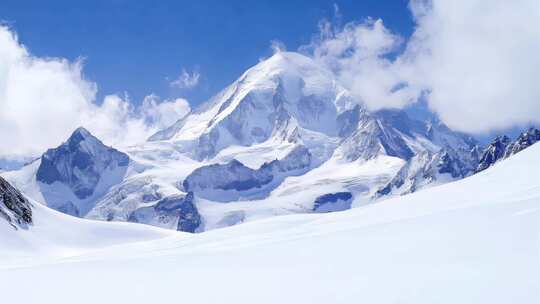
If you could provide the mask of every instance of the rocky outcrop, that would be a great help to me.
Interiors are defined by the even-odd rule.
[[[129,216],[128,221],[132,222],[141,223],[153,224],[157,226],[171,226],[171,223],[179,231],[194,233],[201,224],[201,217],[194,203],[194,197],[192,192],[190,192],[185,195],[175,195],[161,199],[158,203],[152,206],[140,208],[136,210]]]
[[[540,130],[535,128],[531,128],[526,131],[520,134],[516,139],[516,140],[509,145],[508,146],[505,152],[505,158],[513,155],[523,150],[540,141]]]
[[[25,227],[30,224],[32,224],[33,219],[32,216],[32,205],[17,189],[10,185],[7,181],[0,177],[0,216],[9,222],[14,227]]]
[[[485,148],[483,153],[479,161],[478,168],[477,166],[476,172],[482,171],[486,169],[505,157],[505,155],[507,148],[510,144],[510,139],[506,136],[498,136]]]
[[[359,159],[364,160],[368,160],[374,158],[379,155],[385,155],[408,159],[412,157],[414,153],[406,143],[401,135],[392,128],[388,127],[378,119],[365,110],[358,108],[358,119],[356,129],[351,135],[344,140],[339,149],[346,159],[350,161],[354,161]]]
[[[352,193],[348,192],[339,192],[326,194],[320,196],[315,199],[313,208],[313,212],[319,213],[323,213],[341,211],[346,210],[351,208],[352,199],[353,197]]]
[[[215,164],[201,167],[193,171],[183,182],[183,187],[185,191],[193,191],[196,195],[207,199],[224,202],[242,199],[262,198],[281,183],[285,177],[295,175],[303,174],[310,168],[311,162],[311,154],[304,146],[299,146],[282,159],[263,164],[259,169],[253,169],[246,166],[237,160],[233,160],[225,164]]]

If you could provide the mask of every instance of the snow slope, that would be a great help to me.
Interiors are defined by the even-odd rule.
[[[180,302],[211,303],[522,303],[540,303],[540,145],[536,144],[480,173],[462,180],[360,208],[328,214],[304,214],[276,217],[194,235],[175,234],[166,238],[105,248],[101,250],[80,251],[78,256],[65,257],[60,254],[47,260],[19,259],[19,253],[40,255],[17,246],[4,246],[0,250],[5,257],[0,260],[0,287],[10,292],[2,293],[3,300],[16,302],[23,294],[25,303],[73,303],[157,303]],[[29,245],[38,238],[29,239],[31,234],[43,233],[40,237],[54,243],[51,236],[59,230],[74,227],[66,224],[48,229],[26,231]],[[103,228],[119,224],[101,223]],[[83,233],[80,238],[86,242],[87,234]],[[150,227],[140,226],[141,233]],[[5,240],[6,229],[0,231]],[[40,215],[36,208],[36,222]]]
[[[157,239],[173,235],[180,236],[184,233],[131,223],[115,223],[84,220],[55,211],[37,202],[32,202],[33,223],[25,228],[14,229],[7,221],[0,219],[0,256],[3,266],[14,266],[23,261],[31,262],[76,256],[82,253],[115,245]]]

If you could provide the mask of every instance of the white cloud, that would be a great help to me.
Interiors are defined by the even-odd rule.
[[[200,77],[200,73],[196,70],[192,71],[191,73],[186,70],[187,69],[182,69],[181,73],[177,79],[172,81],[170,84],[173,88],[174,87],[182,89],[189,89],[193,88],[198,85]]]
[[[337,78],[357,97],[371,109],[391,107],[402,107],[416,100],[423,92],[427,92],[429,106],[451,127],[458,130],[472,132],[481,132],[533,122],[540,122],[540,35],[540,3],[536,0],[464,0],[456,1],[434,0],[414,0],[409,3],[417,26],[412,38],[405,44],[405,51],[396,55],[402,39],[385,28],[382,20],[367,20],[361,23],[350,23],[341,28],[336,28],[326,21],[321,23],[319,36],[308,46],[301,48],[335,72]],[[396,58],[391,60],[389,54]]]
[[[431,2],[414,0],[409,4],[416,19],[417,29],[402,59],[404,63],[414,65],[407,76],[410,81],[426,87],[430,91],[429,100],[430,107],[437,112],[448,125],[459,130],[479,132],[533,122],[540,123],[540,2],[536,0],[476,0],[448,1],[438,0]]]
[[[145,118],[147,124],[155,126],[160,129],[167,127],[175,123],[179,119],[183,117],[190,112],[190,107],[188,101],[182,98],[178,98],[174,100],[169,100],[161,101],[157,95],[153,94],[145,97],[139,111]]]
[[[396,50],[402,43],[402,38],[391,33],[384,25],[382,20],[368,19],[361,23],[350,23],[341,28],[335,28],[331,23],[324,21],[320,23],[320,35],[308,46],[303,47],[303,51],[310,52],[316,60],[325,65],[335,73],[338,80],[360,101],[372,110],[388,107],[401,107],[415,100],[418,96],[417,90],[411,90],[409,86],[405,86],[399,70],[392,61],[386,58],[388,54]]]
[[[157,95],[150,95],[144,98],[143,102],[139,107],[134,107],[127,97],[122,98],[116,95],[110,95],[105,97],[102,105],[98,107],[94,107],[92,111],[82,113],[82,125],[86,127],[98,137],[107,143],[118,147],[131,145],[145,141],[149,136],[162,129],[171,125],[179,119],[189,113],[190,109],[188,102],[184,99],[166,100],[162,101]]]
[[[124,98],[115,95],[107,96],[99,106],[94,103],[97,90],[96,84],[83,78],[81,61],[72,62],[59,58],[38,58],[32,55],[17,40],[16,36],[6,27],[0,27],[0,157],[18,157],[32,155],[38,155],[48,148],[53,147],[65,140],[76,127],[83,126],[87,128],[107,144],[131,144],[145,140],[152,133],[173,122],[175,114],[179,118],[189,111],[189,106],[186,101],[181,99],[161,102],[154,95],[151,100],[145,100],[140,107],[134,107]]]
[[[273,53],[275,54],[277,53],[286,51],[286,46],[282,41],[273,39],[275,40],[271,40],[271,44],[270,47]]]

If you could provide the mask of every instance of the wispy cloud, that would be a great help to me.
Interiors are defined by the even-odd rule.
[[[282,41],[274,39],[275,40],[271,40],[270,45],[270,47],[273,53],[275,54],[277,53],[286,51],[286,46]]]
[[[189,89],[193,88],[198,85],[200,77],[201,76],[198,70],[194,69],[191,73],[185,69],[182,69],[181,73],[180,73],[179,77],[171,82],[170,81],[170,86],[182,89]]]
[[[390,107],[401,107],[417,97],[415,93],[407,89],[394,90],[404,81],[395,65],[386,55],[397,50],[402,42],[402,38],[390,32],[384,25],[382,20],[367,19],[359,23],[350,23],[338,28],[328,21],[322,21],[319,26],[320,32],[310,45],[303,47],[303,51],[309,52],[315,59],[335,73],[337,78],[358,100],[372,110]]]

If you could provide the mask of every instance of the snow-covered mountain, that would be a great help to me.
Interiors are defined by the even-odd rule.
[[[47,204],[62,212],[76,216],[84,216],[92,206],[91,202],[93,198],[101,192],[107,191],[109,187],[121,181],[129,165],[129,158],[126,154],[105,145],[83,128],[77,128],[65,143],[56,148],[48,150],[41,158],[34,177],[39,184],[42,195],[49,196],[44,198]],[[66,188],[76,197],[58,195],[54,192],[62,190]]]
[[[15,230],[0,218],[0,282],[4,302],[39,303],[45,302],[72,303],[74,298],[79,303],[165,303],[180,297],[183,301],[201,303],[231,302],[238,303],[467,303],[539,303],[540,235],[540,144],[535,144],[477,174],[460,180],[407,195],[393,198],[362,208],[323,214],[299,214],[277,217],[198,234],[189,234],[142,225],[91,221],[64,215],[34,202],[33,225],[28,229]],[[349,200],[346,194],[322,197],[320,202],[343,202]],[[238,215],[227,218],[232,221],[238,220]]]
[[[333,78],[332,74],[311,59],[298,53],[280,52],[251,68],[236,81],[199,108],[166,129],[155,134],[145,143],[126,148],[123,152],[105,146],[84,129],[77,130],[65,144],[44,154],[40,159],[18,171],[5,173],[5,177],[30,197],[62,212],[88,218],[111,221],[130,221],[186,231],[203,231],[257,219],[286,214],[333,211],[370,203],[382,196],[413,192],[423,187],[462,178],[473,173],[477,166],[479,157],[477,144],[471,137],[451,130],[437,120],[419,121],[398,110],[369,111]]]
[[[49,149],[38,159],[17,171],[11,171],[4,173],[7,179],[17,186],[27,196],[52,208],[67,214],[84,217],[92,209],[96,200],[105,194],[115,185],[122,181],[131,167],[128,155],[113,148],[105,146],[100,140],[96,138],[83,128],[79,128],[73,132],[68,140],[56,148]]]
[[[343,113],[353,108],[354,104],[346,91],[333,80],[331,73],[322,68],[309,58],[295,53],[279,53],[260,63],[247,71],[235,82],[213,98],[208,103],[176,123],[171,127],[152,136],[149,140],[171,140],[195,159],[201,160],[215,157],[221,151],[232,146],[253,146],[273,139],[278,144],[283,141],[297,141],[303,136],[309,136],[312,132],[324,138],[337,136],[347,126],[347,117],[337,118]]]
[[[41,158],[40,165],[36,173],[36,180],[45,184],[61,183],[69,187],[80,200],[91,196],[106,170],[114,170],[118,168],[127,167],[130,158],[125,154],[114,149],[106,146],[100,141],[83,128],[78,128],[71,136],[68,140],[60,146],[54,149],[49,149]]]

